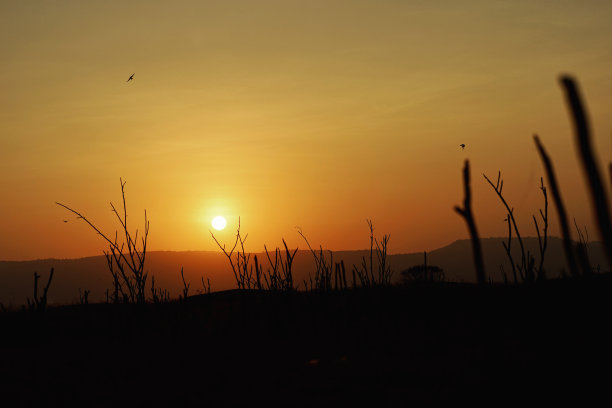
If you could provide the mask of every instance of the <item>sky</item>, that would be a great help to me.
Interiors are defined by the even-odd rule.
[[[577,77],[589,111],[601,168],[612,160],[612,4],[608,1],[432,1],[368,0],[80,1],[1,1],[0,9],[0,259],[70,258],[100,254],[106,247],[99,235],[54,202],[61,202],[81,212],[109,236],[119,227],[110,210],[110,202],[121,204],[120,178],[125,179],[129,225],[142,228],[145,208],[150,222],[148,250],[217,250],[209,224],[216,214],[228,218],[228,228],[214,235],[229,246],[240,216],[242,232],[248,234],[247,251],[279,246],[283,237],[291,247],[306,248],[295,227],[299,226],[312,245],[336,250],[369,248],[368,218],[373,221],[377,238],[390,233],[389,250],[394,253],[431,250],[469,236],[464,221],[452,209],[463,200],[461,170],[466,157],[471,162],[476,223],[482,237],[505,235],[504,209],[481,175],[503,175],[505,196],[514,209],[523,236],[536,235],[531,217],[543,204],[538,181],[543,172],[531,135],[538,133],[554,161],[570,217],[597,239],[559,78],[564,72]],[[550,233],[558,236],[558,223],[551,199]]]

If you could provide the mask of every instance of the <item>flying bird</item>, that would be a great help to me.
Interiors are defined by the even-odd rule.
[[[126,82],[128,82],[132,80],[133,80],[134,76],[135,73],[131,74],[131,75]]]
[[[462,149],[463,151],[465,147],[465,144],[461,144],[459,145]]]

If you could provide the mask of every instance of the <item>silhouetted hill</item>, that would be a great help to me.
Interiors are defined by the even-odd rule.
[[[607,329],[609,296],[612,285],[612,274],[597,274],[586,278],[551,280],[530,285],[484,286],[455,283],[388,287],[322,292],[225,291],[170,303],[72,305],[47,309],[44,313],[0,313],[0,351],[0,395],[4,407],[175,407],[207,406],[320,407],[366,406],[379,407],[479,405],[495,405],[495,401],[521,406],[527,401],[536,406],[608,406],[612,333]]]
[[[62,304],[79,302],[79,290],[90,290],[90,302],[105,300],[105,290],[111,287],[112,280],[104,256],[95,256],[77,259],[51,259],[27,261],[0,261],[0,303],[16,306],[25,304],[27,297],[32,297],[33,275],[35,271],[42,275],[41,283],[45,284],[51,266],[55,268],[55,274],[49,293],[49,302]],[[210,279],[212,292],[236,288],[235,280],[225,256],[220,252],[200,251],[173,252],[169,251],[154,251],[147,254],[146,270],[155,277],[156,286],[168,289],[172,297],[177,297],[182,289],[180,269],[184,267],[185,279],[190,285],[190,295],[203,290],[201,279]],[[471,244],[469,240],[457,240],[450,245],[428,252],[428,264],[442,267],[448,281],[473,282],[475,275],[472,258]],[[504,269],[511,280],[511,269],[502,245],[503,237],[482,239],[485,266],[489,277],[495,281],[502,281],[500,265],[504,265]],[[560,238],[549,238],[545,267],[550,277],[558,277],[563,269],[567,270]],[[302,289],[310,273],[314,273],[315,266],[312,254],[305,250],[299,250],[294,260],[294,282]],[[388,259],[395,273],[393,279],[398,282],[401,270],[423,262],[423,253],[391,254]],[[333,262],[344,261],[348,279],[350,280],[352,265],[360,266],[364,256],[369,261],[369,250],[333,251]],[[589,254],[592,265],[606,265],[599,243],[589,243]],[[532,252],[539,261],[537,238],[524,238],[526,249]],[[265,253],[256,253],[261,264],[267,269],[268,263]],[[517,261],[520,255],[517,241],[513,240],[513,252]],[[378,266],[374,256],[374,268]],[[325,254],[329,260],[329,252]]]

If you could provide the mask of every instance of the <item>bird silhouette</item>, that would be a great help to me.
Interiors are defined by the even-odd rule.
[[[126,82],[128,82],[134,79],[134,74],[136,73],[131,74],[131,75]]]
[[[461,144],[459,145],[462,149],[463,151],[465,147],[465,144]]]

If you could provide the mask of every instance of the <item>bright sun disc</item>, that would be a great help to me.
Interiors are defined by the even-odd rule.
[[[223,230],[226,226],[227,223],[225,218],[222,216],[217,216],[213,218],[212,223],[213,228],[214,228],[217,230]]]

